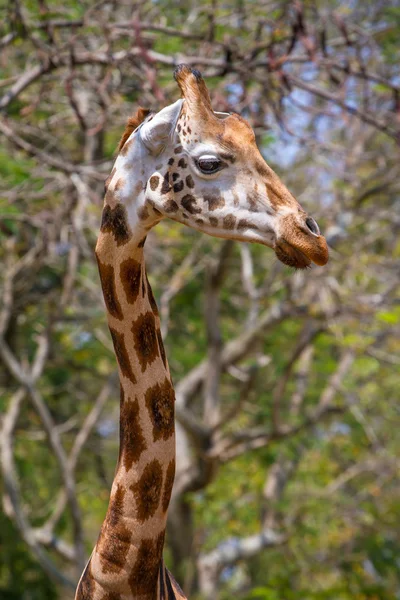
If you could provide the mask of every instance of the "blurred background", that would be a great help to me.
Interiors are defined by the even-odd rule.
[[[70,600],[84,563],[95,542],[105,514],[118,451],[119,386],[94,254],[104,187],[125,122],[138,105],[157,110],[179,98],[172,67],[183,61],[201,70],[210,89],[215,110],[238,112],[252,123],[264,157],[308,212],[316,218],[331,247],[329,265],[297,273],[279,263],[270,249],[210,238],[166,220],[153,230],[146,244],[147,269],[160,309],[167,352],[177,393],[177,476],[170,510],[165,559],[191,600],[323,600],[399,600],[400,570],[399,402],[400,369],[399,230],[400,56],[400,2],[384,0],[281,0],[173,1],[1,0],[0,5],[0,253],[0,391],[1,427],[0,598],[10,600]]]

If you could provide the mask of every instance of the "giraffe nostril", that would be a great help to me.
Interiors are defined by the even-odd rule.
[[[307,217],[305,221],[307,228],[315,235],[320,235],[320,231],[318,225],[315,220],[311,217]]]

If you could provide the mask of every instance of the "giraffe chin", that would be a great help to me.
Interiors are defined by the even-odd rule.
[[[311,266],[311,259],[307,257],[304,253],[292,246],[282,239],[276,242],[274,249],[276,257],[284,264],[297,269],[305,269]]]

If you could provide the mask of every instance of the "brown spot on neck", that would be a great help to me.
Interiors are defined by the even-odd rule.
[[[175,394],[171,382],[166,377],[162,384],[157,383],[146,391],[145,397],[145,401],[153,427],[153,441],[155,442],[161,439],[167,440],[174,434],[174,412]]]
[[[132,594],[132,598],[144,598],[155,599],[157,585],[157,581],[160,563],[162,559],[162,553],[164,542],[165,532],[163,531],[154,539],[143,539],[138,548],[136,560],[129,576],[129,583]]]
[[[122,374],[129,379],[132,383],[136,384],[137,382],[136,378],[133,372],[128,351],[125,344],[125,339],[124,334],[119,332],[111,327],[110,326],[110,331],[112,338],[115,352],[120,369]]]
[[[117,296],[114,267],[112,265],[104,264],[97,258],[98,265],[103,294],[107,310],[111,316],[119,320],[123,320],[123,314],[121,306]]]
[[[139,481],[130,487],[136,502],[136,517],[142,522],[147,520],[154,515],[160,503],[161,493],[163,481],[163,471],[160,462],[155,459],[147,464]]]
[[[120,425],[120,448],[119,463],[122,461],[126,471],[130,470],[133,464],[138,462],[143,452],[146,450],[147,446],[140,423],[140,410],[138,400],[124,399],[123,389],[121,392]]]
[[[112,209],[108,204],[103,208],[102,219],[100,230],[104,233],[112,233],[118,246],[124,245],[131,239],[132,233],[129,226],[127,218],[127,212],[125,206],[119,203]]]
[[[131,546],[131,541],[132,533],[125,524],[123,520],[124,501],[126,491],[119,483],[110,501],[106,517],[101,530],[97,544],[97,550],[101,563],[103,573],[119,573],[125,568],[128,553]]]
[[[142,373],[159,356],[154,314],[152,312],[148,312],[141,315],[133,322],[131,330],[133,335],[134,345],[141,367]]]
[[[121,261],[120,270],[120,274],[121,282],[125,292],[127,302],[131,304],[135,303],[139,294],[142,268],[140,263],[132,258],[129,258],[122,262]]]

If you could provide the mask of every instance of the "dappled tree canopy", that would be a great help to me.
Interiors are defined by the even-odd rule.
[[[0,5],[1,80],[0,85],[0,349],[1,427],[0,598],[69,600],[103,522],[118,451],[118,380],[94,256],[104,188],[126,120],[139,105],[156,111],[179,97],[172,68],[183,61],[201,70],[211,91],[214,110],[240,113],[252,123],[262,154],[309,213],[316,218],[330,245],[330,263],[297,273],[279,263],[268,248],[213,239],[165,219],[151,233],[145,246],[148,272],[159,305],[165,342],[176,390],[177,468],[166,542],[165,559],[191,599],[335,600],[395,600],[400,594],[399,482],[398,465],[400,418],[397,399],[400,382],[399,225],[400,74],[399,69],[400,3],[394,0],[312,1],[154,1],[3,0]]]

